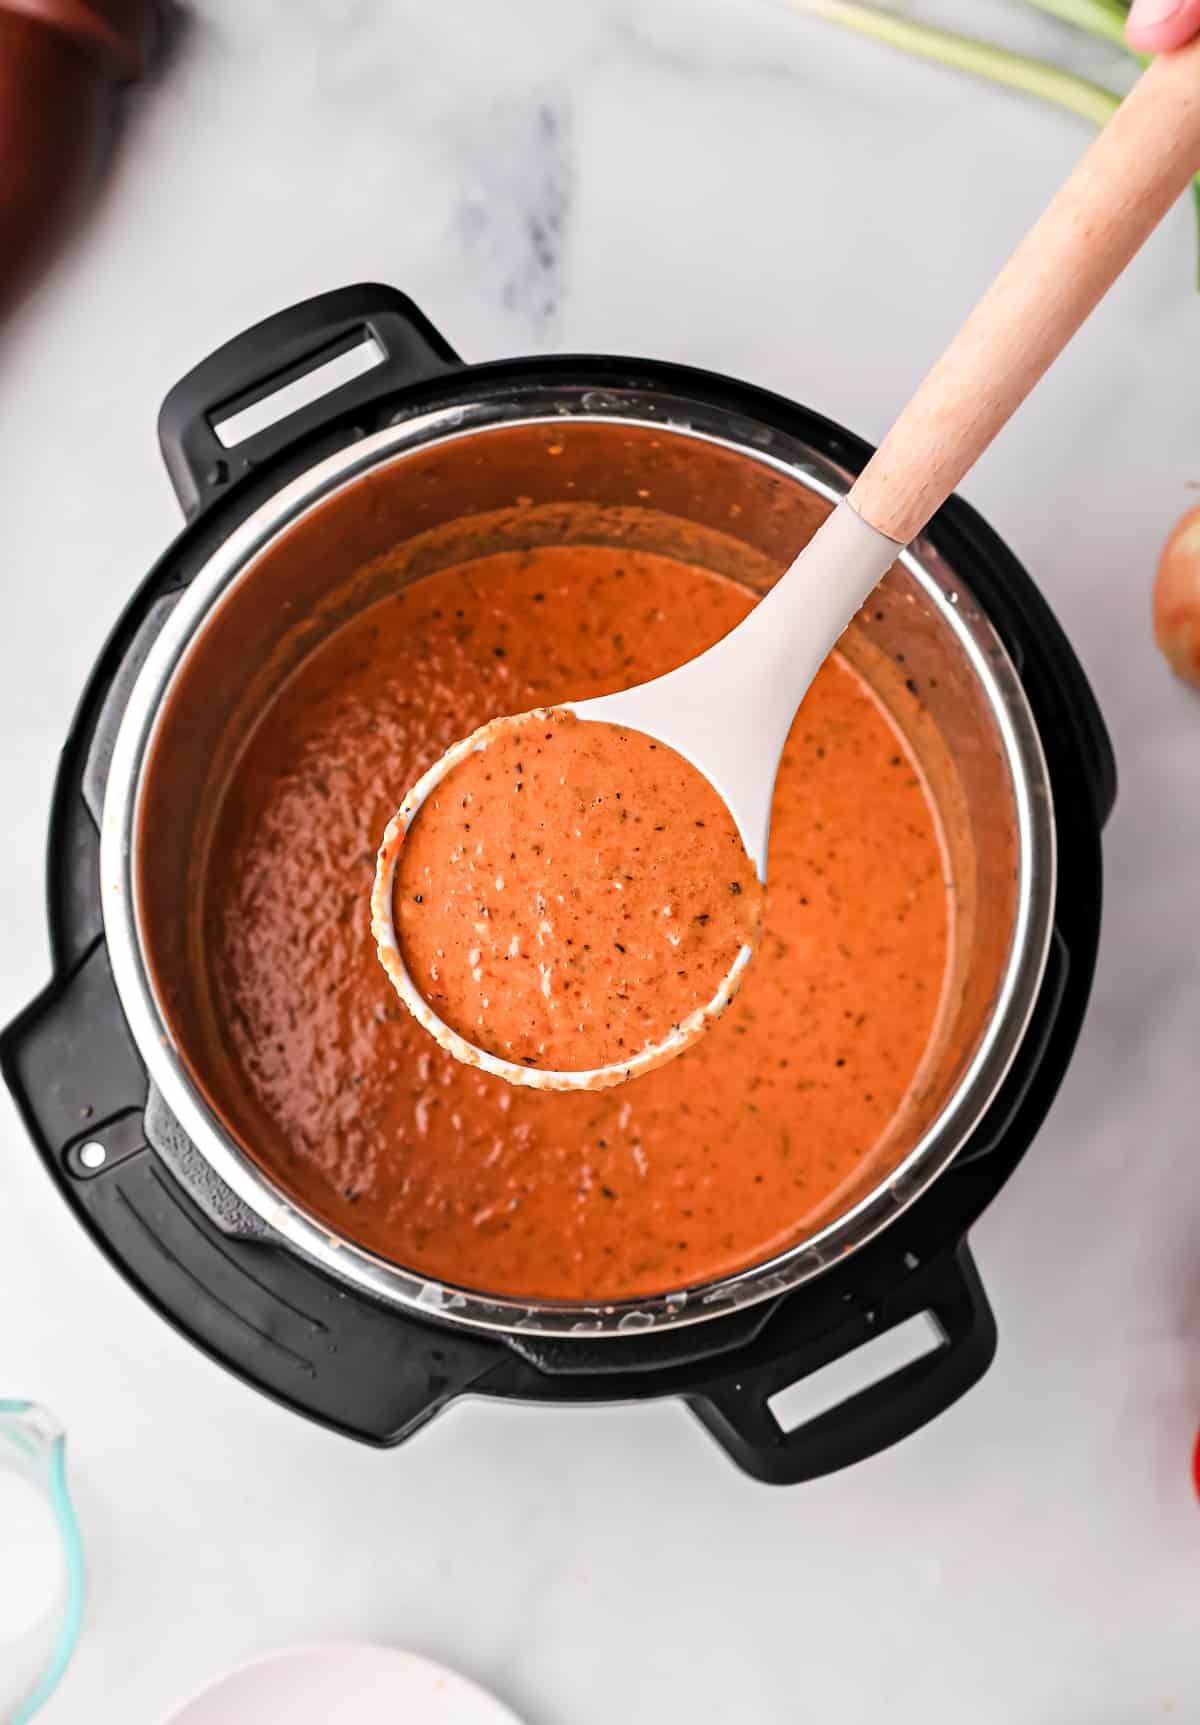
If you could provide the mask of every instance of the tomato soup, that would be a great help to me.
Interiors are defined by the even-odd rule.
[[[404,793],[454,742],[494,717],[605,693],[663,673],[708,647],[746,615],[754,597],[728,578],[659,554],[577,544],[495,554],[426,575],[341,624],[291,675],[254,728],[227,782],[202,884],[208,988],[226,1055],[261,1127],[246,1146],[282,1187],[332,1229],[428,1277],[493,1294],[600,1301],[706,1282],[785,1250],[822,1216],[884,1138],[909,1094],[934,1030],[948,959],[947,871],[936,814],[903,734],[863,679],[835,652],[806,696],[784,751],[773,807],[770,885],[758,949],[739,994],[721,1020],[680,1057],[618,1089],[572,1094],[518,1089],[447,1056],[401,1006],[376,958],[368,904],[379,838]]]
[[[729,809],[705,776],[664,742],[622,726],[582,721],[561,707],[496,720],[463,742],[405,830],[399,820],[390,828],[380,862],[397,853],[391,916],[405,970],[425,1003],[468,1044],[526,1068],[572,1072],[605,1068],[616,1083],[635,1076],[629,1061],[708,1027],[726,1003],[740,955],[757,939],[763,892]]]

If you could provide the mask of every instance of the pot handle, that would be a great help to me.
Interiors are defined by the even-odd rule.
[[[944,1411],[981,1378],[993,1359],[997,1340],[994,1317],[965,1240],[954,1249],[914,1271],[883,1303],[854,1317],[834,1331],[756,1369],[733,1373],[687,1399],[695,1414],[743,1470],[767,1484],[790,1484],[820,1477],[863,1460],[902,1440]],[[924,1312],[931,1318],[942,1339],[929,1351],[791,1430],[784,1428],[770,1402],[784,1390]]]
[[[201,361],[170,390],[159,413],[159,444],[175,493],[188,519],[194,518],[234,482],[300,438],[327,427],[398,388],[432,379],[463,364],[451,347],[407,296],[384,284],[366,283],[341,288],[293,305],[242,332]],[[282,409],[281,416],[234,441],[224,441],[217,430],[240,413],[373,340],[380,357],[344,381],[331,383],[319,396]]]

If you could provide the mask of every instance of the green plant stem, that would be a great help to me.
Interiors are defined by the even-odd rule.
[[[1127,10],[1118,0],[1025,0],[1026,4],[1076,26],[1090,34],[1128,49],[1125,37]]]
[[[855,0],[790,0],[800,10],[885,42],[918,57],[936,61],[1036,96],[1082,116],[1098,126],[1105,124],[1119,105],[1119,98],[1103,87],[1041,61],[984,42],[889,14]]]
[[[984,79],[1029,93],[1104,127],[1120,104],[1120,98],[1108,89],[1042,61],[1016,53],[993,44],[902,18],[857,0],[789,0],[795,8],[893,46],[919,58],[939,62]],[[1133,58],[1145,66],[1149,57],[1129,51],[1124,39],[1125,9],[1120,0],[1025,0],[1029,4],[1126,48]],[[1200,174],[1193,183],[1193,197],[1200,236]],[[1200,287],[1200,256],[1198,252],[1197,283]]]

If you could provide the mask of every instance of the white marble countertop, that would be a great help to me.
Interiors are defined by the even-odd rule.
[[[1195,232],[1180,209],[966,488],[1046,588],[1094,680],[1116,742],[1124,790],[1107,838],[1108,914],[1094,1002],[1075,1063],[1036,1148],[972,1236],[1002,1332],[997,1364],[960,1406],[900,1448],[835,1479],[776,1493],[740,1477],[679,1405],[555,1412],[464,1404],[396,1453],[370,1453],[302,1422],[218,1371],[157,1320],[91,1248],[40,1170],[7,1097],[0,1105],[0,1393],[36,1396],[63,1416],[92,1575],[86,1634],[47,1725],[150,1725],[211,1673],[281,1644],[370,1638],[431,1653],[480,1678],[536,1725],[839,1721],[849,1725],[1112,1725],[1200,1717],[1199,1512],[1188,1481],[1189,1449],[1200,1414],[1200,1208],[1196,1084],[1200,1043],[1200,701],[1170,680],[1151,643],[1149,589],[1158,546],[1200,476]],[[319,289],[372,276],[406,288],[469,358],[560,348],[641,352],[724,370],[790,394],[874,436],[1086,140],[1083,123],[836,33],[767,0],[254,0],[195,0],[167,69],[137,96],[114,173],[67,255],[0,336],[0,540],[6,615],[0,636],[1,1018],[9,1017],[47,978],[41,862],[51,777],[79,688],[117,609],[179,523],[153,439],[156,407],[177,374],[245,324]],[[1066,30],[1000,0],[948,0],[924,13],[1007,25],[1017,44],[1062,46]],[[552,209],[561,233],[547,254],[530,235]],[[1079,61],[1103,75],[1116,57],[1096,48]]]

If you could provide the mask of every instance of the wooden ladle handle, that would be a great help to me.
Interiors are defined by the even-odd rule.
[[[1154,59],[919,387],[850,492],[850,503],[868,524],[900,543],[908,543],[927,523],[1044,374],[1200,168],[1200,42]]]

